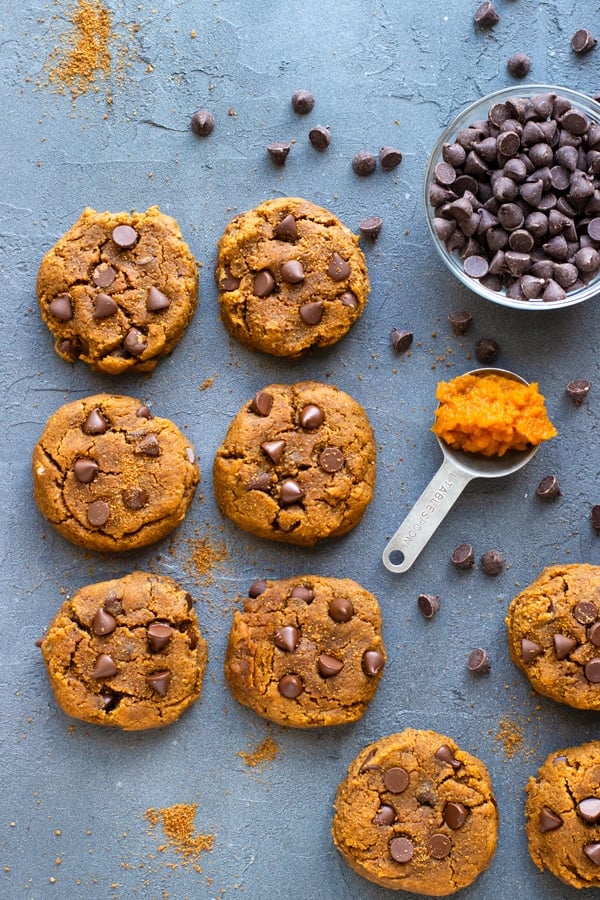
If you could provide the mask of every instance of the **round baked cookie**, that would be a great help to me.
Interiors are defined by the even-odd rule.
[[[523,671],[536,691],[559,702],[578,708],[600,710],[600,567],[588,564],[570,564],[545,568],[535,581],[518,594],[511,602],[506,619],[510,654],[514,663]]]
[[[496,849],[498,816],[489,773],[482,761],[458,747],[453,740],[435,732],[410,729],[385,737],[364,748],[350,765],[347,776],[338,788],[332,830],[335,845],[352,868],[361,876],[383,887],[431,896],[446,896],[472,883],[489,864]]]
[[[281,725],[305,728],[343,724],[355,721],[362,716],[374,694],[382,674],[386,659],[381,632],[381,617],[377,599],[353,580],[305,575],[281,580],[259,580],[251,586],[243,610],[234,612],[225,661],[225,674],[235,699],[264,717]]]
[[[98,394],[66,404],[51,415],[33,452],[32,463],[34,496],[41,513],[63,537],[87,549],[98,551],[125,551],[139,548],[162,539],[182,521],[191,502],[200,477],[194,450],[190,442],[169,419],[155,417],[146,405],[131,397],[106,394]]]
[[[581,745],[556,751],[548,756],[535,777],[529,778],[525,811],[529,852],[534,863],[540,870],[549,869],[558,879],[575,888],[600,888],[600,741],[592,741]]]
[[[206,644],[200,632],[191,596],[170,578],[138,571],[124,577],[83,587],[61,606],[40,644],[56,701],[68,715],[89,723],[138,730],[159,727],[172,723],[200,696],[207,657]]]
[[[198,280],[196,263],[174,219],[153,206],[145,212],[99,212],[87,207],[79,219],[44,256],[38,273],[37,290],[41,314],[55,339],[55,350],[60,357],[71,362],[79,358],[89,364],[91,368],[111,375],[130,370],[149,372],[155,367],[159,359],[173,350],[193,316],[197,304]]]
[[[329,346],[342,338],[364,309],[369,290],[369,279],[364,256],[358,245],[358,238],[332,213],[301,198],[289,197],[269,200],[249,211],[235,217],[227,226],[219,242],[216,274],[222,320],[232,336],[249,348],[284,357],[298,357],[312,347]]]
[[[344,534],[358,523],[372,498],[375,475],[376,452],[373,433],[365,412],[357,402],[336,387],[313,381],[289,385],[275,384],[266,387],[245,404],[232,422],[215,458],[213,474],[216,498],[221,511],[242,528],[260,537],[302,545],[311,545],[322,538]]]

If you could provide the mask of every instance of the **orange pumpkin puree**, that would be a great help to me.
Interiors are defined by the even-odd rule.
[[[439,383],[435,394],[439,402],[432,431],[452,448],[490,456],[502,456],[509,450],[525,450],[555,436],[557,431],[548,417],[544,404],[544,397],[540,394],[536,383],[525,385],[520,382],[498,374],[479,375],[465,374],[449,381]]]

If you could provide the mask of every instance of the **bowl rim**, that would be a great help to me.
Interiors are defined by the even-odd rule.
[[[467,288],[477,295],[499,305],[514,309],[532,311],[550,311],[574,306],[600,294],[600,270],[589,284],[561,300],[549,302],[541,299],[525,300],[512,299],[503,294],[487,288],[477,280],[468,276],[460,266],[459,257],[448,250],[435,232],[433,225],[433,208],[429,201],[428,191],[434,177],[433,170],[441,158],[443,145],[449,142],[453,134],[458,131],[462,121],[469,118],[484,105],[488,107],[501,98],[515,96],[529,97],[544,93],[561,94],[595,115],[600,125],[600,103],[590,96],[572,88],[542,83],[527,83],[506,86],[474,100],[455,115],[448,125],[443,129],[430,154],[424,176],[424,200],[427,226],[437,251],[451,273]]]

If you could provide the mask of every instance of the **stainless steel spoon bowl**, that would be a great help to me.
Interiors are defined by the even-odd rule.
[[[505,455],[488,457],[453,449],[438,438],[444,457],[443,463],[383,551],[383,562],[387,569],[396,573],[406,572],[412,565],[468,483],[477,477],[498,478],[512,474],[525,466],[534,457],[539,445],[524,451],[508,451]],[[529,385],[527,381],[515,373],[499,368],[482,368],[466,373],[479,376],[497,374]]]

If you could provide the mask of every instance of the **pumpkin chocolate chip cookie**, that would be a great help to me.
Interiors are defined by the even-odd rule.
[[[369,290],[369,280],[364,256],[358,246],[358,238],[329,211],[299,197],[270,199],[254,209],[237,216],[228,224],[219,242],[216,272],[222,320],[232,336],[249,348],[284,357],[298,357],[312,347],[329,346],[343,337],[364,309]]]
[[[165,537],[183,520],[199,480],[199,473],[194,450],[189,441],[170,420],[154,416],[146,405],[131,397],[106,394],[98,394],[61,406],[49,419],[33,453],[32,463],[34,496],[41,513],[63,537],[87,549],[98,551],[125,551],[146,546]]]
[[[600,567],[589,564],[570,564],[545,568],[535,581],[516,596],[509,607],[507,619],[509,649],[512,660],[525,674],[536,691],[556,701],[581,709],[600,710]]]
[[[355,400],[334,386],[308,380],[291,385],[273,384],[258,392],[236,415],[216,455],[214,466],[214,483],[216,498],[222,512],[242,528],[260,537],[302,545],[311,545],[322,538],[345,534],[359,522],[372,498],[375,475],[375,444],[372,430],[365,412]]]
[[[194,314],[197,302],[198,282],[196,262],[182,236],[177,222],[154,206],[144,212],[124,213],[98,212],[87,207],[78,220],[44,256],[38,273],[37,289],[41,315],[54,337],[56,354],[68,361],[82,359],[94,369],[109,374],[119,374],[126,371],[150,372],[155,367],[160,357],[169,354],[177,344]]]
[[[446,896],[472,883],[489,864],[496,849],[498,821],[497,809],[487,768],[478,758],[459,748],[453,740],[435,732],[410,729],[381,739],[363,749],[349,767],[347,776],[338,788],[332,830],[334,843],[351,867],[361,876],[383,887],[413,892],[428,896]]]
[[[533,861],[540,870],[549,869],[555,877],[575,888],[600,888],[600,741],[592,741],[582,745],[556,751],[548,756],[535,777],[530,778],[527,788],[526,813],[526,829],[530,854]]]
[[[136,730],[160,727],[175,721],[200,695],[207,656],[206,644],[200,632],[191,596],[170,578],[141,572],[135,572],[122,578],[82,587],[70,600],[64,602],[39,644],[57,702],[68,715],[90,723]]]
[[[225,661],[225,675],[235,698],[264,717],[281,725],[305,728],[342,724],[355,721],[362,716],[374,694],[382,674],[386,658],[381,632],[381,617],[377,599],[353,580],[307,575],[281,580],[259,580],[250,587],[243,611],[236,611],[233,618]]]

